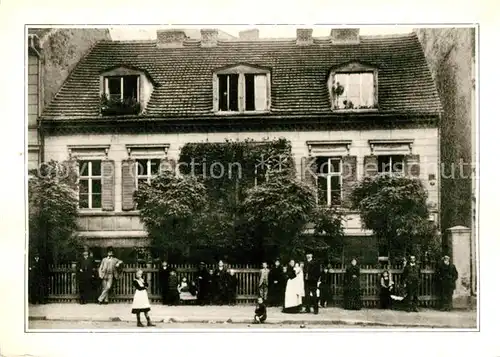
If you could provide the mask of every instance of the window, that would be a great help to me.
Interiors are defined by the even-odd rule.
[[[261,112],[269,109],[269,71],[261,69],[244,66],[238,66],[221,71],[216,74],[214,86],[214,106],[216,111],[221,112]]]
[[[139,75],[129,75],[127,76],[115,76],[105,77],[105,92],[110,100],[116,101],[137,100],[138,96],[139,80]]]
[[[264,183],[268,181],[268,175],[269,165],[261,163],[262,164],[256,165],[255,166],[254,175],[255,179],[254,184],[256,186]]]
[[[318,205],[329,206],[340,204],[342,196],[342,161],[340,157],[317,157],[316,161],[317,187]]]
[[[145,183],[150,184],[152,179],[156,176],[159,172],[161,161],[160,159],[137,159],[136,162],[136,190],[141,183]]]
[[[402,175],[404,172],[404,155],[381,155],[377,157],[378,173],[387,173],[397,175]]]
[[[88,209],[102,208],[101,194],[102,196],[102,185],[101,164],[101,160],[84,160],[78,162],[79,168],[79,208]]]
[[[375,97],[374,74],[371,72],[361,72],[359,73],[335,73],[333,81],[333,86],[332,90],[335,95],[334,106],[338,109],[368,109],[374,107]]]

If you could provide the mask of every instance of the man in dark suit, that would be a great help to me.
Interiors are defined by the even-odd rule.
[[[402,275],[402,280],[406,290],[407,296],[407,312],[418,312],[418,293],[420,281],[420,268],[416,262],[416,257],[412,255],[408,264],[404,267]]]
[[[85,250],[82,255],[82,257],[79,261],[77,267],[77,273],[79,285],[80,301],[81,304],[85,304],[91,300],[92,291],[95,269],[93,260],[90,256],[88,250]]]
[[[317,294],[318,284],[321,274],[321,269],[319,264],[313,259],[313,255],[310,251],[306,256],[306,261],[304,267],[304,271],[305,305],[306,313],[310,313],[311,305],[313,306],[314,314],[318,314],[319,308],[319,303]]]
[[[167,261],[163,260],[161,266],[159,269],[159,284],[161,292],[162,299],[162,303],[163,305],[167,305],[169,300],[168,298],[169,292],[169,281],[171,269],[168,265]]]
[[[47,296],[46,297],[47,287],[47,282],[48,278],[46,273],[47,271],[45,261],[41,259],[39,254],[35,253],[32,258],[29,265],[28,288],[28,292],[29,302],[32,304],[45,304]]]
[[[198,303],[201,305],[209,304],[209,297],[210,293],[209,288],[210,290],[209,282],[210,276],[209,278],[209,273],[204,262],[201,262],[199,266],[195,276],[198,290]]]
[[[456,287],[456,281],[458,278],[458,273],[454,264],[451,263],[449,256],[445,255],[442,259],[442,262],[438,266],[436,273],[437,280],[439,285],[440,305],[441,310],[446,311],[452,311],[452,299],[453,293]]]

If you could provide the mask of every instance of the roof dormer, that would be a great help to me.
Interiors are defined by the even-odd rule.
[[[377,68],[374,66],[354,61],[332,68],[329,73],[327,83],[328,90],[330,97],[332,110],[374,110],[378,107],[377,90],[378,76]]]
[[[147,72],[134,68],[126,66],[119,66],[108,69],[100,74],[101,114],[106,116],[113,115],[137,115],[143,112],[146,107],[154,88],[154,84],[152,79]]]
[[[214,112],[221,114],[248,113],[246,114],[269,112],[270,108],[270,88],[271,84],[270,71],[268,68],[246,64],[238,64],[218,69],[213,72],[213,98]]]

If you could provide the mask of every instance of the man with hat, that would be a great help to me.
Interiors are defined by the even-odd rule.
[[[92,284],[94,276],[94,264],[93,260],[90,256],[89,252],[88,247],[85,247],[83,252],[82,257],[79,261],[77,267],[77,273],[79,285],[80,301],[81,304],[86,304],[90,300],[90,296],[92,292]]]
[[[415,255],[411,255],[408,264],[404,267],[401,278],[406,290],[408,302],[407,311],[410,312],[418,312],[418,295],[420,280],[420,268],[417,263]]]
[[[108,304],[109,300],[109,292],[112,287],[113,280],[118,278],[119,274],[119,269],[121,269],[122,261],[113,256],[113,248],[108,246],[107,251],[107,256],[101,262],[99,269],[99,277],[102,281],[102,292],[98,299],[98,304]]]
[[[283,271],[280,262],[280,258],[276,258],[274,266],[270,270],[268,278],[269,284],[268,298],[269,302],[269,306],[281,306],[284,298],[281,293],[283,281],[284,280]]]
[[[209,299],[210,289],[209,281],[210,279],[208,270],[207,270],[205,262],[201,262],[199,266],[195,276],[197,285],[198,293],[198,303],[202,306],[209,303]]]
[[[313,258],[313,254],[309,251],[306,255],[306,261],[304,265],[304,271],[305,305],[306,313],[310,313],[311,305],[313,308],[314,314],[318,314],[319,308],[319,303],[318,299],[317,290],[319,285],[319,281],[321,274],[321,270],[320,266]]]
[[[436,275],[438,282],[440,298],[440,305],[441,310],[446,311],[451,311],[452,307],[452,300],[453,292],[456,287],[456,281],[458,278],[458,273],[456,269],[455,265],[450,262],[450,257],[446,254],[442,259],[442,261],[437,268]]]

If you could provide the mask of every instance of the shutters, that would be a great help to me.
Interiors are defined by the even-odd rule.
[[[267,89],[267,76],[265,75],[255,75],[254,79],[255,87],[254,97],[255,103],[255,110],[259,111],[263,111],[267,109],[267,96],[268,98]]]
[[[69,185],[74,191],[75,189],[75,194],[78,190],[78,164],[77,160],[73,159],[69,160],[67,160],[63,162],[63,164],[66,170],[66,176],[65,183]]]
[[[316,188],[316,161],[315,157],[303,157],[301,160],[301,177],[302,181]]]
[[[418,155],[408,155],[406,156],[405,157],[405,175],[408,176],[412,178],[418,178],[420,175],[420,156]]]
[[[364,176],[367,177],[372,177],[377,175],[378,173],[378,165],[377,156],[373,155],[369,155],[371,156],[365,156],[364,159]]]
[[[114,211],[114,176],[115,172],[114,161],[106,159],[102,161],[102,211]]]
[[[352,192],[357,181],[357,156],[346,156],[342,158],[342,189],[343,201],[346,205],[350,205],[350,196]]]
[[[122,210],[126,211],[135,210],[135,204],[133,196],[135,191],[136,172],[135,171],[135,160],[130,159],[122,161]]]

